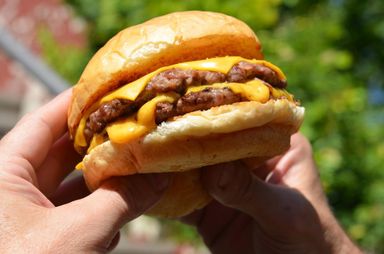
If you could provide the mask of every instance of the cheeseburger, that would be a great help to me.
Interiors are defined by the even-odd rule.
[[[154,173],[173,172],[171,184],[158,204],[150,210],[149,214],[166,217],[176,217],[184,215],[207,204],[211,199],[199,181],[202,166],[242,159],[260,163],[287,150],[290,144],[290,136],[297,131],[302,122],[304,110],[286,89],[287,85],[286,77],[278,67],[263,59],[260,42],[251,29],[244,23],[230,16],[209,12],[190,11],[169,14],[126,29],[120,32],[109,41],[95,54],[86,67],[74,89],[68,117],[69,131],[77,151],[85,156],[77,168],[82,170],[88,187],[93,190],[99,187],[103,181],[110,177],[144,173]]]

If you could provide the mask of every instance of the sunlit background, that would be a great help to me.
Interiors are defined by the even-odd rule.
[[[384,48],[384,0],[319,0],[315,1],[285,0],[192,0],[188,1],[112,0],[0,0],[0,27],[4,29],[35,56],[32,60],[44,62],[68,84],[75,84],[82,70],[92,54],[117,32],[123,28],[169,12],[184,10],[207,10],[223,12],[241,19],[250,25],[262,41],[265,58],[281,67],[288,77],[288,88],[306,108],[306,116],[302,131],[311,141],[323,184],[335,214],[352,239],[369,253],[384,253]],[[3,45],[0,49],[0,131],[2,135],[12,127],[20,116],[51,98],[56,89],[46,87],[40,77],[33,75],[20,61],[8,56],[10,50]],[[201,241],[194,229],[175,222],[144,217],[126,227],[116,253],[206,253],[201,247]],[[40,74],[48,75],[49,69],[43,69]],[[1,33],[0,38],[4,37],[6,33]]]

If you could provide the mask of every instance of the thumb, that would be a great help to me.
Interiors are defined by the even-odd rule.
[[[310,204],[299,191],[283,186],[275,185],[262,181],[253,174],[240,162],[230,162],[232,163],[221,164],[209,167],[203,171],[203,184],[211,195],[218,201],[224,205],[241,211],[251,216],[257,223],[261,227],[270,231],[280,230],[288,222],[294,226],[298,226],[297,230],[301,230],[303,218],[313,214],[313,209]]]
[[[75,214],[74,219],[77,230],[81,232],[90,245],[105,247],[107,248],[121,227],[126,223],[141,215],[159,201],[164,191],[168,185],[169,179],[169,174],[138,174],[130,176],[113,178],[107,181],[95,191],[88,196],[84,198],[65,205],[67,214],[69,214],[68,209],[72,211],[71,214]]]

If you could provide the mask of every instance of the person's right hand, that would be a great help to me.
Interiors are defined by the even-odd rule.
[[[204,241],[212,253],[320,253],[361,253],[358,249],[345,234],[330,210],[320,182],[319,176],[312,155],[311,145],[302,134],[296,134],[292,136],[291,149],[283,155],[269,161],[261,167],[253,167],[251,163],[235,162],[213,166],[203,169],[203,183],[215,200],[209,205],[203,209],[183,218],[182,221],[196,226]]]
[[[24,117],[11,131],[0,140],[0,253],[105,253],[111,250],[117,245],[119,238],[119,230],[123,225],[144,213],[159,201],[169,182],[169,175],[143,174],[109,179],[103,183],[99,189],[89,194],[82,177],[76,178],[61,184],[64,179],[73,169],[79,158],[74,149],[66,130],[66,120],[67,110],[70,100],[70,89],[57,97],[46,105]]]

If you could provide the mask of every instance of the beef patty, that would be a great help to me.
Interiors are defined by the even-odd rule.
[[[216,106],[231,104],[237,102],[242,101],[241,95],[233,93],[229,88],[214,88],[210,87],[202,90],[203,91],[189,93],[181,97],[177,102],[178,103],[161,102],[156,105],[155,115],[156,125],[172,117],[185,114],[191,112],[199,110],[206,110]]]
[[[136,111],[145,103],[153,98],[159,93],[175,92],[180,94],[180,98],[174,103],[161,102],[156,105],[155,117],[157,125],[173,116],[181,115],[198,110],[204,110],[213,107],[238,102],[243,100],[240,95],[234,93],[228,88],[207,88],[199,92],[193,92],[185,95],[186,89],[191,86],[207,85],[217,83],[229,82],[244,83],[253,79],[259,79],[274,87],[281,88],[285,88],[287,84],[285,80],[281,80],[275,72],[267,66],[241,61],[232,67],[230,71],[226,74],[214,71],[192,70],[188,70],[173,68],[159,73],[151,79],[144,90],[135,101],[131,101],[124,99],[116,99],[102,104],[97,110],[90,114],[87,120],[84,132],[88,144],[94,133],[101,133],[108,123],[115,121],[120,118],[128,116]]]

